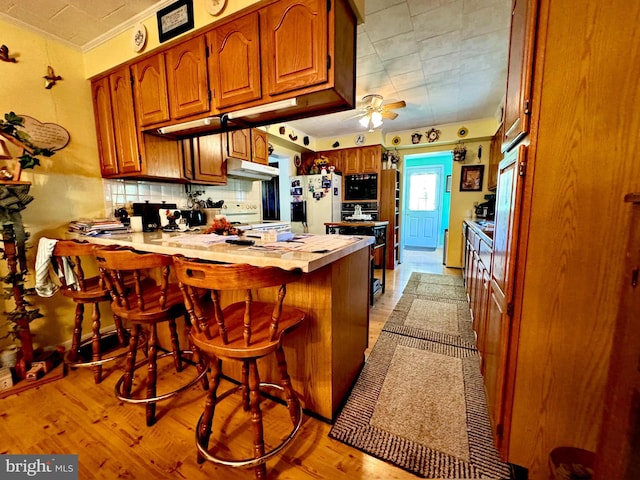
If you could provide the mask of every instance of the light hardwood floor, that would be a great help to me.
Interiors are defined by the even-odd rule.
[[[143,406],[120,403],[112,394],[122,364],[105,367],[105,380],[99,385],[94,385],[92,372],[86,368],[73,370],[64,378],[31,390],[0,400],[0,453],[73,453],[79,455],[79,479],[125,479],[253,479],[253,470],[234,469],[207,463],[200,465],[196,462],[194,428],[203,406],[203,391],[195,387],[172,399],[158,404],[156,426],[146,427]],[[373,480],[416,479],[414,475],[329,438],[330,424],[305,416],[300,433],[283,452],[267,462],[268,479],[290,479]],[[413,271],[460,275],[460,270],[443,268],[442,251],[428,253],[405,250],[403,261],[399,268],[387,271],[387,285],[385,294],[377,297],[370,314],[370,350]],[[236,400],[232,397],[220,404],[219,410],[231,416],[224,426],[224,435],[238,442],[250,442],[246,422],[240,423],[243,412],[236,412]],[[263,408],[273,414],[265,416],[265,434],[267,439],[286,433],[290,423],[280,413],[284,408],[271,409],[272,405],[268,400]],[[165,360],[160,365],[160,382],[174,386],[178,380],[171,372],[169,362]]]

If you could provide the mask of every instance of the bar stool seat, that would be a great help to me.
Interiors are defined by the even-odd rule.
[[[146,405],[146,419],[148,427],[156,422],[156,406],[157,402],[170,398],[189,388],[202,379],[203,389],[207,388],[206,375],[207,369],[202,357],[196,356],[195,360],[197,374],[184,380],[180,386],[163,394],[157,394],[157,360],[169,356],[173,356],[173,363],[177,372],[182,372],[184,367],[183,360],[194,353],[192,349],[181,350],[179,343],[176,324],[176,319],[186,314],[181,292],[177,284],[169,281],[172,257],[153,253],[139,253],[130,249],[118,248],[114,249],[96,249],[95,254],[102,276],[112,296],[111,307],[114,313],[133,326],[127,356],[125,372],[116,383],[115,394],[118,399],[127,403],[142,404]],[[170,330],[171,352],[158,354],[158,336],[157,327],[160,322],[167,322]],[[147,366],[146,393],[141,397],[133,396],[133,384],[136,370]],[[148,358],[136,363],[138,344],[143,328],[147,331],[147,348]],[[131,283],[127,283],[127,276],[131,279]],[[152,278],[157,282],[149,282]]]
[[[95,383],[100,383],[102,379],[102,365],[125,355],[127,350],[123,349],[118,351],[117,347],[126,347],[128,332],[123,329],[121,319],[114,314],[114,329],[107,332],[101,332],[101,316],[99,303],[112,300],[109,291],[99,274],[89,277],[85,277],[85,269],[89,263],[93,263],[95,269],[94,247],[91,243],[72,240],[57,240],[51,256],[51,261],[56,265],[61,285],[60,290],[62,295],[73,300],[76,304],[72,344],[64,359],[67,364],[72,367],[89,367],[93,369]],[[85,304],[92,304],[92,337],[82,342],[82,325],[84,318]],[[104,339],[112,336],[117,337],[117,345],[110,350],[105,348]],[[91,357],[85,354],[84,349],[91,344]]]
[[[184,296],[184,302],[193,326],[190,335],[193,346],[208,358],[211,369],[210,387],[204,411],[196,426],[196,444],[198,452],[198,462],[208,461],[232,467],[253,467],[257,479],[266,478],[266,461],[284,448],[298,432],[302,421],[302,409],[298,398],[291,384],[282,344],[285,333],[293,329],[305,319],[305,313],[295,308],[283,304],[286,293],[286,284],[299,280],[302,274],[299,269],[289,271],[274,267],[258,267],[242,264],[214,264],[175,256],[174,269]],[[210,441],[213,421],[216,405],[236,391],[242,391],[242,406],[245,411],[250,411],[253,436],[253,457],[238,459],[226,459],[211,452]],[[292,426],[288,435],[269,451],[265,450],[263,415],[260,405],[262,395],[261,388],[278,389],[284,396]],[[223,360],[242,362],[242,383],[218,396],[217,391],[220,383]],[[280,384],[261,382],[256,360],[275,353],[280,377]],[[235,294],[230,291],[241,292],[243,300],[229,304],[221,295],[225,290],[230,298]],[[230,444],[225,444],[222,449],[232,451],[234,447]],[[220,425],[226,424],[221,418]],[[214,450],[221,445],[214,445]],[[203,289],[209,293],[202,294]]]

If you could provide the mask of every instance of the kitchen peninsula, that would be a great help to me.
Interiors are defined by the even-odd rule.
[[[82,237],[72,233],[72,238],[87,240],[95,244],[128,246],[141,251],[184,256],[225,263],[246,263],[257,266],[276,266],[287,269],[299,268],[304,272],[300,281],[288,285],[286,302],[307,312],[307,317],[300,326],[285,337],[284,344],[290,376],[304,409],[326,420],[332,421],[344,397],[354,383],[364,361],[364,352],[367,347],[369,306],[368,297],[369,251],[373,237],[352,237],[350,242],[331,250],[318,253],[301,251],[294,249],[281,250],[262,248],[259,243],[254,247],[217,242],[210,245],[197,244],[197,234],[193,243],[178,242],[186,237],[179,233],[152,232],[93,237]],[[278,378],[277,364],[270,359],[262,359],[258,361],[262,382]],[[238,380],[241,378],[241,369],[230,363],[225,364],[223,374]],[[231,297],[222,297],[224,302],[230,302]]]

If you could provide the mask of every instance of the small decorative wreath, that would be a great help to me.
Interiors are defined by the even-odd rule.
[[[430,130],[426,132],[426,136],[429,143],[435,142],[439,139],[441,131],[434,128],[431,128]]]

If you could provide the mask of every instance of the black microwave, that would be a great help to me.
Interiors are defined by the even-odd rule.
[[[356,174],[354,175],[346,175],[344,182],[344,200],[348,201],[373,200],[377,200],[378,190],[378,174]]]

